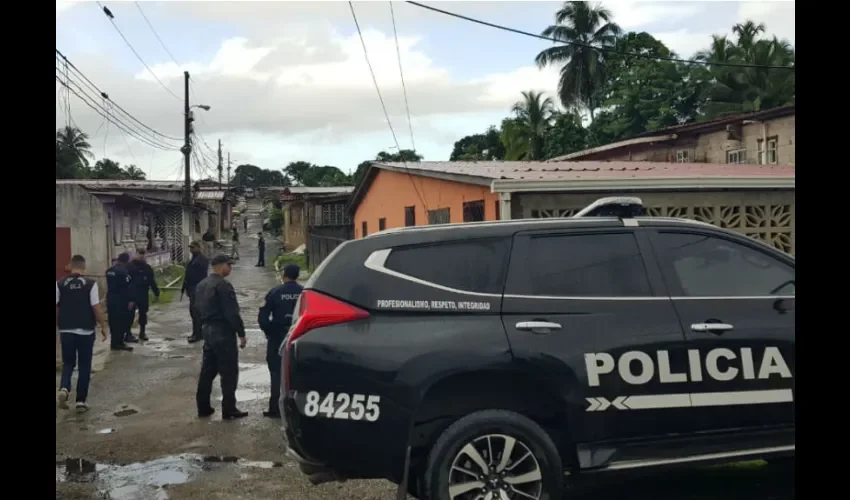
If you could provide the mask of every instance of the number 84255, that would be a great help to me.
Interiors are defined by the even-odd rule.
[[[307,393],[303,412],[306,417],[321,417],[331,419],[360,421],[364,419],[369,422],[376,422],[380,415],[380,396],[370,395],[339,393],[330,392],[323,397],[316,391],[311,391]]]

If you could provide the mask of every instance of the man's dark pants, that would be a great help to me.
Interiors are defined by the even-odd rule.
[[[66,332],[61,332],[60,337],[63,367],[62,371],[60,387],[70,392],[73,372],[76,365],[78,369],[78,377],[76,389],[76,402],[86,402],[90,383],[92,365],[93,349],[96,334],[82,335]]]
[[[149,309],[149,298],[147,294],[146,294],[135,303],[135,308],[138,312],[138,322],[140,329],[140,334],[144,334],[146,329],[147,320],[147,316]],[[131,314],[135,317],[135,311]],[[132,327],[132,317],[130,321]]]
[[[281,378],[282,360],[279,351],[280,346],[285,336],[284,332],[278,332],[267,335],[267,350],[266,357],[267,365],[270,373],[271,391],[268,411],[272,413],[279,413],[279,404],[281,385]]]
[[[192,291],[187,291],[189,296],[189,304],[190,314],[192,325],[192,332],[191,337],[198,339],[202,338],[202,332],[201,321],[198,313],[196,307],[195,294],[195,290],[190,290]]]
[[[197,409],[199,413],[206,413],[212,408],[210,399],[214,380],[217,374],[220,378],[222,397],[222,415],[228,415],[237,411],[235,394],[238,382],[238,350],[235,334],[215,329],[206,324],[203,328],[204,345],[201,370],[199,378],[196,396]]]
[[[116,303],[107,301],[107,311],[111,342],[111,347],[118,347],[124,345],[124,339],[132,324],[133,314],[128,308],[127,304]]]
[[[260,266],[265,266],[264,250],[260,250],[259,252],[258,263],[257,265]]]

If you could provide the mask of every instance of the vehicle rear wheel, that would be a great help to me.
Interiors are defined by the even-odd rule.
[[[557,449],[546,431],[530,419],[514,412],[499,410],[484,410],[467,415],[454,423],[444,431],[431,449],[423,476],[422,493],[426,500],[559,500],[562,492],[563,467]]]

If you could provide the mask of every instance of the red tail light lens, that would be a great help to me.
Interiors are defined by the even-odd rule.
[[[311,290],[304,290],[299,299],[299,308],[297,318],[289,333],[284,345],[285,389],[288,393],[290,389],[290,344],[311,330],[322,327],[368,318],[369,312],[318,292]]]
[[[362,309],[312,290],[305,290],[301,295],[297,319],[289,335],[289,343],[293,342],[311,330],[322,327],[368,318],[370,313]]]

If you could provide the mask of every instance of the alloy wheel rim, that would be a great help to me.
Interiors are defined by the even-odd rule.
[[[502,434],[489,434],[474,439],[461,448],[453,460],[449,474],[449,499],[454,500],[540,500],[543,491],[542,476],[540,465],[528,446],[517,438]]]

